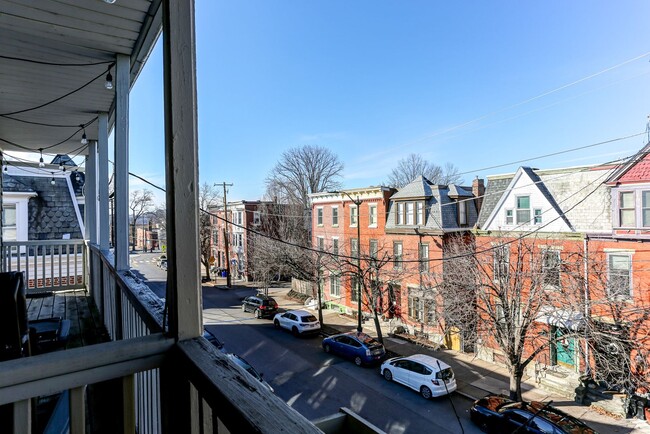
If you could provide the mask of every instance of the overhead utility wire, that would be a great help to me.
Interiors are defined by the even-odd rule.
[[[547,91],[519,102],[491,112],[473,119],[421,138],[407,143],[410,144],[420,142],[459,129],[495,115],[512,109],[531,102],[557,92],[603,74],[610,71],[650,55],[650,51],[640,55],[582,78]]]
[[[71,125],[55,124],[51,124],[33,121],[31,121],[15,118],[11,116],[5,115],[0,115],[0,117],[23,123],[34,125],[44,126],[48,127],[71,128],[75,128],[79,127],[79,124]],[[96,117],[90,121],[82,125],[88,126],[93,123],[98,118]]]
[[[39,109],[46,106],[50,105],[75,93],[83,89],[88,86],[101,77],[104,77],[106,73],[104,70],[100,74],[93,78],[83,85],[78,88],[71,91],[63,95],[52,100],[34,107],[29,108],[12,112],[0,113],[0,116],[5,116],[18,114]]]

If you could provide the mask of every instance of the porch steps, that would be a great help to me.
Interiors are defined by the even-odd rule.
[[[558,394],[569,399],[574,400],[576,396],[576,390],[580,385],[579,374],[559,369],[553,369],[549,368],[542,371],[541,375],[538,378],[539,386],[544,390]]]

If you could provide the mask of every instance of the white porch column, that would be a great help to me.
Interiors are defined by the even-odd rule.
[[[167,303],[169,315],[169,334],[180,341],[202,335],[202,317],[198,225],[198,162],[194,1],[163,0],[163,52],[165,111],[166,194],[168,263],[167,280]],[[163,420],[163,434],[182,432],[197,432],[199,427],[197,402],[190,383],[179,378],[174,363],[165,363],[161,369],[161,413]]]
[[[91,140],[88,145],[88,151],[86,168],[85,173],[85,197],[84,210],[85,238],[92,243],[97,243],[97,155],[97,141]]]
[[[108,113],[99,113],[98,120],[98,137],[97,180],[98,206],[98,242],[100,249],[105,250],[109,248],[109,232],[110,228],[109,207],[109,198],[108,151]]]
[[[128,134],[130,75],[130,58],[126,55],[117,55],[116,72],[115,149],[115,191],[115,205],[114,209],[115,215],[115,266],[117,270],[126,270],[130,268],[129,253],[129,217],[128,213],[129,195],[128,171],[129,173],[128,156],[129,151]]]

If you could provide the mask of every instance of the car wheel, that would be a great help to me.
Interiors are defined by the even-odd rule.
[[[246,312],[246,305],[244,304],[242,304],[242,311],[245,312]]]
[[[483,421],[479,426],[479,428],[482,432],[486,433],[488,433],[490,432],[489,429],[487,422]]]
[[[361,366],[363,362],[362,363],[362,359],[358,356],[357,355],[354,359],[354,363],[358,366]]]
[[[261,311],[258,309],[256,309],[254,313],[255,317],[255,318],[260,319],[262,315],[261,316]]]
[[[426,399],[430,399],[432,397],[432,393],[428,386],[422,386],[420,390],[421,396]]]
[[[324,350],[326,353],[330,353],[331,349],[329,344],[327,344],[324,346]]]
[[[297,327],[294,326],[291,331],[294,336],[298,336],[299,335],[299,331],[298,331]]]
[[[392,375],[391,371],[389,369],[385,369],[383,373],[383,377],[388,381],[392,381],[393,376]]]
[[[278,320],[276,320],[278,319],[274,320],[274,324],[275,328],[279,328],[278,329],[280,328],[280,324]]]

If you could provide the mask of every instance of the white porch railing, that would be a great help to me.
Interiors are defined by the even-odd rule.
[[[2,271],[21,271],[25,273],[26,288],[28,293],[86,288],[86,249],[84,240],[48,240],[46,241],[6,241],[2,243],[1,255],[2,261]]]

